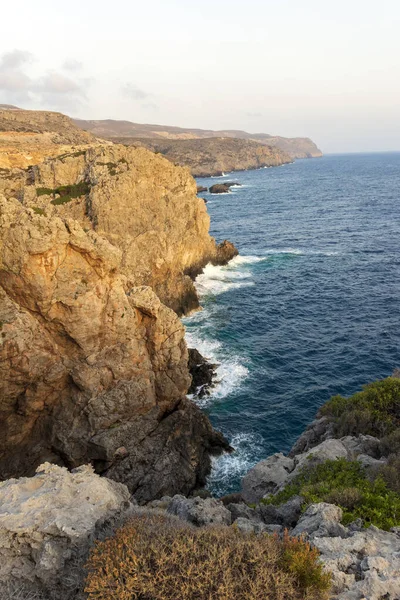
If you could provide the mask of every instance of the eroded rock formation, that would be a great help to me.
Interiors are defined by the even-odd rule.
[[[228,447],[223,437],[213,430],[206,416],[185,397],[191,381],[183,327],[177,315],[199,306],[192,279],[207,262],[223,263],[238,252],[228,241],[218,246],[208,233],[209,221],[204,202],[196,196],[196,185],[189,172],[146,150],[99,143],[73,126],[69,132],[67,118],[51,113],[32,113],[30,123],[26,111],[4,111],[7,134],[13,125],[26,143],[15,146],[14,167],[0,169],[0,478],[32,474],[40,462],[49,461],[72,468],[91,461],[97,471],[127,484],[140,502],[176,492],[187,493],[203,483],[210,466],[210,454]],[[10,150],[0,143],[0,158],[5,165]],[[35,136],[51,139],[51,150]],[[37,155],[28,144],[32,132]],[[67,140],[81,143],[66,148]]]

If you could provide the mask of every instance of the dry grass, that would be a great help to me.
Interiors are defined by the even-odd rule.
[[[197,529],[169,517],[160,514],[136,516],[119,529],[113,537],[97,543],[92,551],[87,565],[88,573],[85,590],[90,600],[272,600],[322,600],[327,597],[331,578],[321,570],[317,551],[301,540],[294,540],[285,535],[283,540],[268,535],[254,536],[245,535],[233,528],[219,527]]]

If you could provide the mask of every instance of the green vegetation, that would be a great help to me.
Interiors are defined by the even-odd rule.
[[[38,197],[39,197],[43,195],[51,195],[55,193],[55,190],[48,188],[37,188],[36,191]]]
[[[42,216],[45,215],[45,211],[39,207],[35,206],[31,208],[33,209],[32,210],[37,214]]]
[[[56,157],[55,158],[62,161],[66,158],[70,158],[71,157],[73,158],[81,156],[86,154],[86,150],[82,150],[72,153],[65,153]]]
[[[348,524],[358,518],[362,519],[365,526],[374,525],[382,529],[387,530],[394,526],[400,525],[400,495],[389,488],[388,484],[379,471],[374,481],[370,481],[366,476],[360,463],[342,458],[335,460],[329,460],[313,467],[307,467],[288,485],[281,492],[263,502],[278,505],[286,502],[295,495],[301,495],[306,501],[305,508],[311,503],[327,502],[340,506],[343,511],[343,523]]]
[[[107,166],[109,171],[109,174],[113,176],[117,174],[117,170],[116,170],[118,165],[116,163],[110,162],[105,163],[103,162],[99,162],[96,164],[103,166]],[[118,161],[121,162],[123,161]]]
[[[400,378],[390,377],[383,380],[377,381],[364,386],[363,390],[346,399],[339,395],[335,396],[320,409],[320,415],[329,417],[333,421],[335,433],[338,437],[349,435],[367,434],[380,438],[388,435],[400,426]]]
[[[116,532],[114,536],[96,544],[91,553],[86,567],[88,571],[85,590],[89,600],[131,600],[135,599],[152,600],[187,600],[208,600],[212,599],[231,600],[238,598],[245,600],[324,600],[329,597],[330,575],[324,572],[318,558],[318,551],[300,539],[292,539],[286,534],[282,541],[277,537],[266,535],[254,536],[243,534],[234,527],[212,527],[196,528],[163,515],[148,514],[134,517]]]
[[[44,195],[52,195],[54,199],[50,202],[54,205],[61,205],[65,204],[69,202],[73,199],[78,198],[89,193],[90,191],[90,184],[84,181],[82,181],[76,184],[60,186],[54,189],[46,188],[37,188],[36,192],[38,197]],[[60,196],[57,198],[54,197],[56,195]]]

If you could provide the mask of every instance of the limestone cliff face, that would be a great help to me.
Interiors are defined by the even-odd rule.
[[[277,166],[294,161],[290,155],[277,148],[269,146],[259,142],[245,139],[227,138],[215,138],[180,140],[162,140],[144,138],[137,140],[128,138],[125,142],[146,147],[165,156],[173,163],[188,167],[194,177],[203,177],[217,175],[226,172],[255,169],[267,166]]]
[[[184,397],[190,383],[187,365],[188,359],[183,327],[175,313],[164,305],[149,287],[134,285],[119,271],[123,252],[93,230],[85,231],[75,220],[37,214],[17,201],[2,197],[0,201],[0,396],[1,425],[0,436],[0,478],[31,473],[44,459],[73,467],[91,461],[98,471],[126,483],[140,500],[178,491],[188,491],[202,481],[209,466],[208,453],[225,442],[213,431],[206,417]]]
[[[123,146],[95,144],[54,158],[50,158],[26,170],[14,169],[0,176],[0,191],[8,197],[18,197],[24,205],[49,216],[57,215],[78,220],[85,229],[98,232],[121,250],[121,269],[131,286],[150,285],[163,302],[180,314],[198,307],[198,300],[190,275],[195,275],[208,261],[219,262],[222,253],[208,233],[209,219],[204,202],[196,197],[196,184],[187,169],[176,167],[164,158],[142,148],[127,148]]]

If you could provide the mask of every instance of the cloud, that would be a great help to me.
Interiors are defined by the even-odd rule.
[[[18,104],[28,107],[34,105],[43,105],[49,109],[64,108],[62,109],[74,108],[86,98],[85,90],[90,84],[90,80],[71,75],[67,75],[57,70],[51,70],[34,78],[27,73],[27,68],[36,58],[29,52],[22,50],[16,49],[0,56],[0,90],[1,100],[7,103]],[[82,66],[78,61],[68,60],[63,65],[63,70],[78,71]]]
[[[83,63],[75,59],[68,59],[63,63],[62,68],[67,71],[75,72],[79,71],[83,69]]]
[[[3,54],[0,59],[0,72],[9,70],[14,69],[19,69],[24,64],[32,62],[34,59],[33,55],[30,52],[16,49],[12,51]]]
[[[123,95],[132,100],[136,102],[141,102],[142,108],[156,110],[159,108],[154,99],[154,94],[150,93],[143,90],[136,85],[132,83],[128,83],[123,85],[121,89]]]
[[[36,85],[36,89],[39,93],[64,94],[75,94],[84,96],[84,91],[82,87],[82,83],[65,76],[62,74],[55,71],[51,71],[37,81]]]
[[[127,83],[122,87],[122,91],[125,96],[134,100],[144,100],[152,96],[151,94],[144,91],[139,88],[135,85],[131,83]]]

